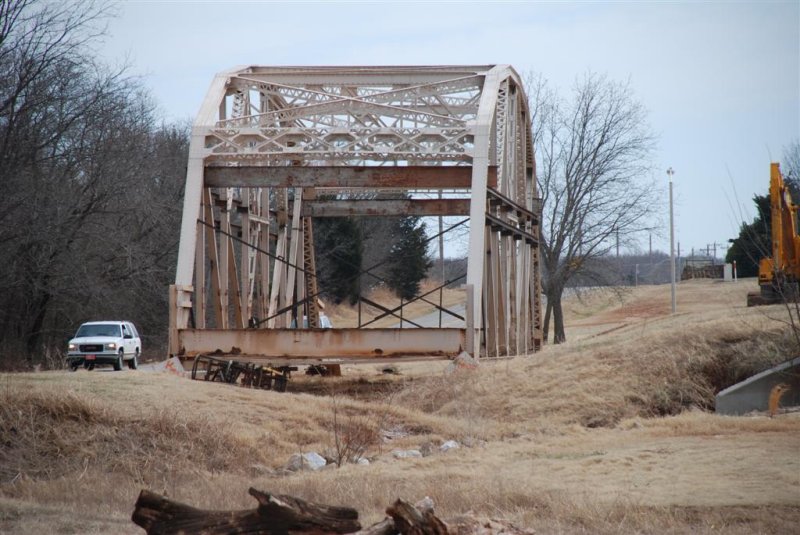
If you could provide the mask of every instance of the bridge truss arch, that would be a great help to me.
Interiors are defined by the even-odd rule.
[[[329,354],[347,358],[417,356],[452,356],[462,350],[485,357],[533,353],[541,344],[539,249],[540,202],[537,194],[529,109],[521,79],[512,67],[505,65],[471,66],[337,67],[240,67],[218,74],[213,80],[192,129],[175,285],[170,288],[170,354],[190,356],[222,349],[270,358],[319,359]],[[317,288],[312,218],[348,215],[402,215],[407,214],[469,216],[466,319],[463,329],[317,329]],[[364,201],[346,193],[400,191],[412,194],[402,201]],[[312,329],[289,329],[291,321],[306,314]]]

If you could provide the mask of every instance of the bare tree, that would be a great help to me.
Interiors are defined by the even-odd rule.
[[[795,139],[794,141],[790,142],[788,146],[784,147],[783,154],[782,171],[786,180],[794,187],[793,194],[794,195],[800,187],[800,140]]]
[[[637,234],[652,227],[650,219],[654,208],[654,190],[650,174],[650,159],[655,140],[647,127],[645,110],[635,99],[628,84],[616,83],[601,75],[588,74],[577,81],[570,101],[561,100],[542,77],[529,76],[528,80],[537,168],[537,181],[543,204],[543,222],[541,232],[541,260],[544,292],[547,302],[543,328],[547,340],[551,317],[554,329],[553,341],[557,344],[566,340],[561,299],[569,281],[578,274],[601,285],[610,283],[618,275],[612,270],[592,270],[590,266],[603,265],[589,260],[605,256],[619,243],[628,244]]]
[[[174,268],[188,135],[187,127],[158,126],[153,104],[137,81],[125,77],[124,68],[113,70],[96,63],[91,50],[107,14],[103,3],[60,4],[51,2],[0,0],[0,187],[0,245],[6,255],[0,266],[0,365],[16,366],[24,355],[31,361],[41,357],[45,350],[61,347],[76,323],[101,316],[130,319],[147,326],[146,333],[166,331],[166,290]]]

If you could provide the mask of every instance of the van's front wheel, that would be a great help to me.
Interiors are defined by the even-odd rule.
[[[118,354],[117,360],[114,362],[113,367],[115,371],[121,371],[122,369],[124,358],[124,350],[120,349],[119,353]]]

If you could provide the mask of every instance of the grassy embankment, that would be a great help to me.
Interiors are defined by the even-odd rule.
[[[381,519],[385,506],[399,496],[414,500],[429,494],[444,517],[471,510],[482,515],[506,518],[545,533],[694,532],[790,532],[800,524],[800,412],[725,418],[713,414],[713,394],[722,387],[797,353],[782,307],[744,308],[744,295],[753,284],[693,282],[679,286],[679,315],[669,316],[669,287],[642,287],[626,295],[624,303],[599,293],[567,304],[569,342],[529,357],[484,365],[477,371],[444,376],[442,363],[400,364],[401,376],[379,376],[374,366],[346,367],[343,379],[297,378],[287,394],[232,388],[153,373],[92,371],[0,375],[0,532],[140,533],[128,519],[140,488],[147,488],[199,507],[225,509],[248,508],[256,503],[246,493],[248,487],[357,507],[365,524]],[[279,471],[293,452],[333,450],[335,435],[365,445],[372,464],[285,476]],[[455,439],[472,446],[420,459],[392,459],[388,451]],[[296,392],[305,389],[330,393],[322,397]],[[347,392],[359,392],[361,400],[349,398]]]

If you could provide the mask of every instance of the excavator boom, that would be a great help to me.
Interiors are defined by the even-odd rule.
[[[748,293],[747,302],[748,306],[773,304],[798,299],[798,281],[800,281],[800,238],[798,234],[797,214],[798,208],[793,203],[790,191],[782,176],[779,163],[772,163],[770,177],[771,256],[762,258],[759,263],[759,279],[760,291]]]

